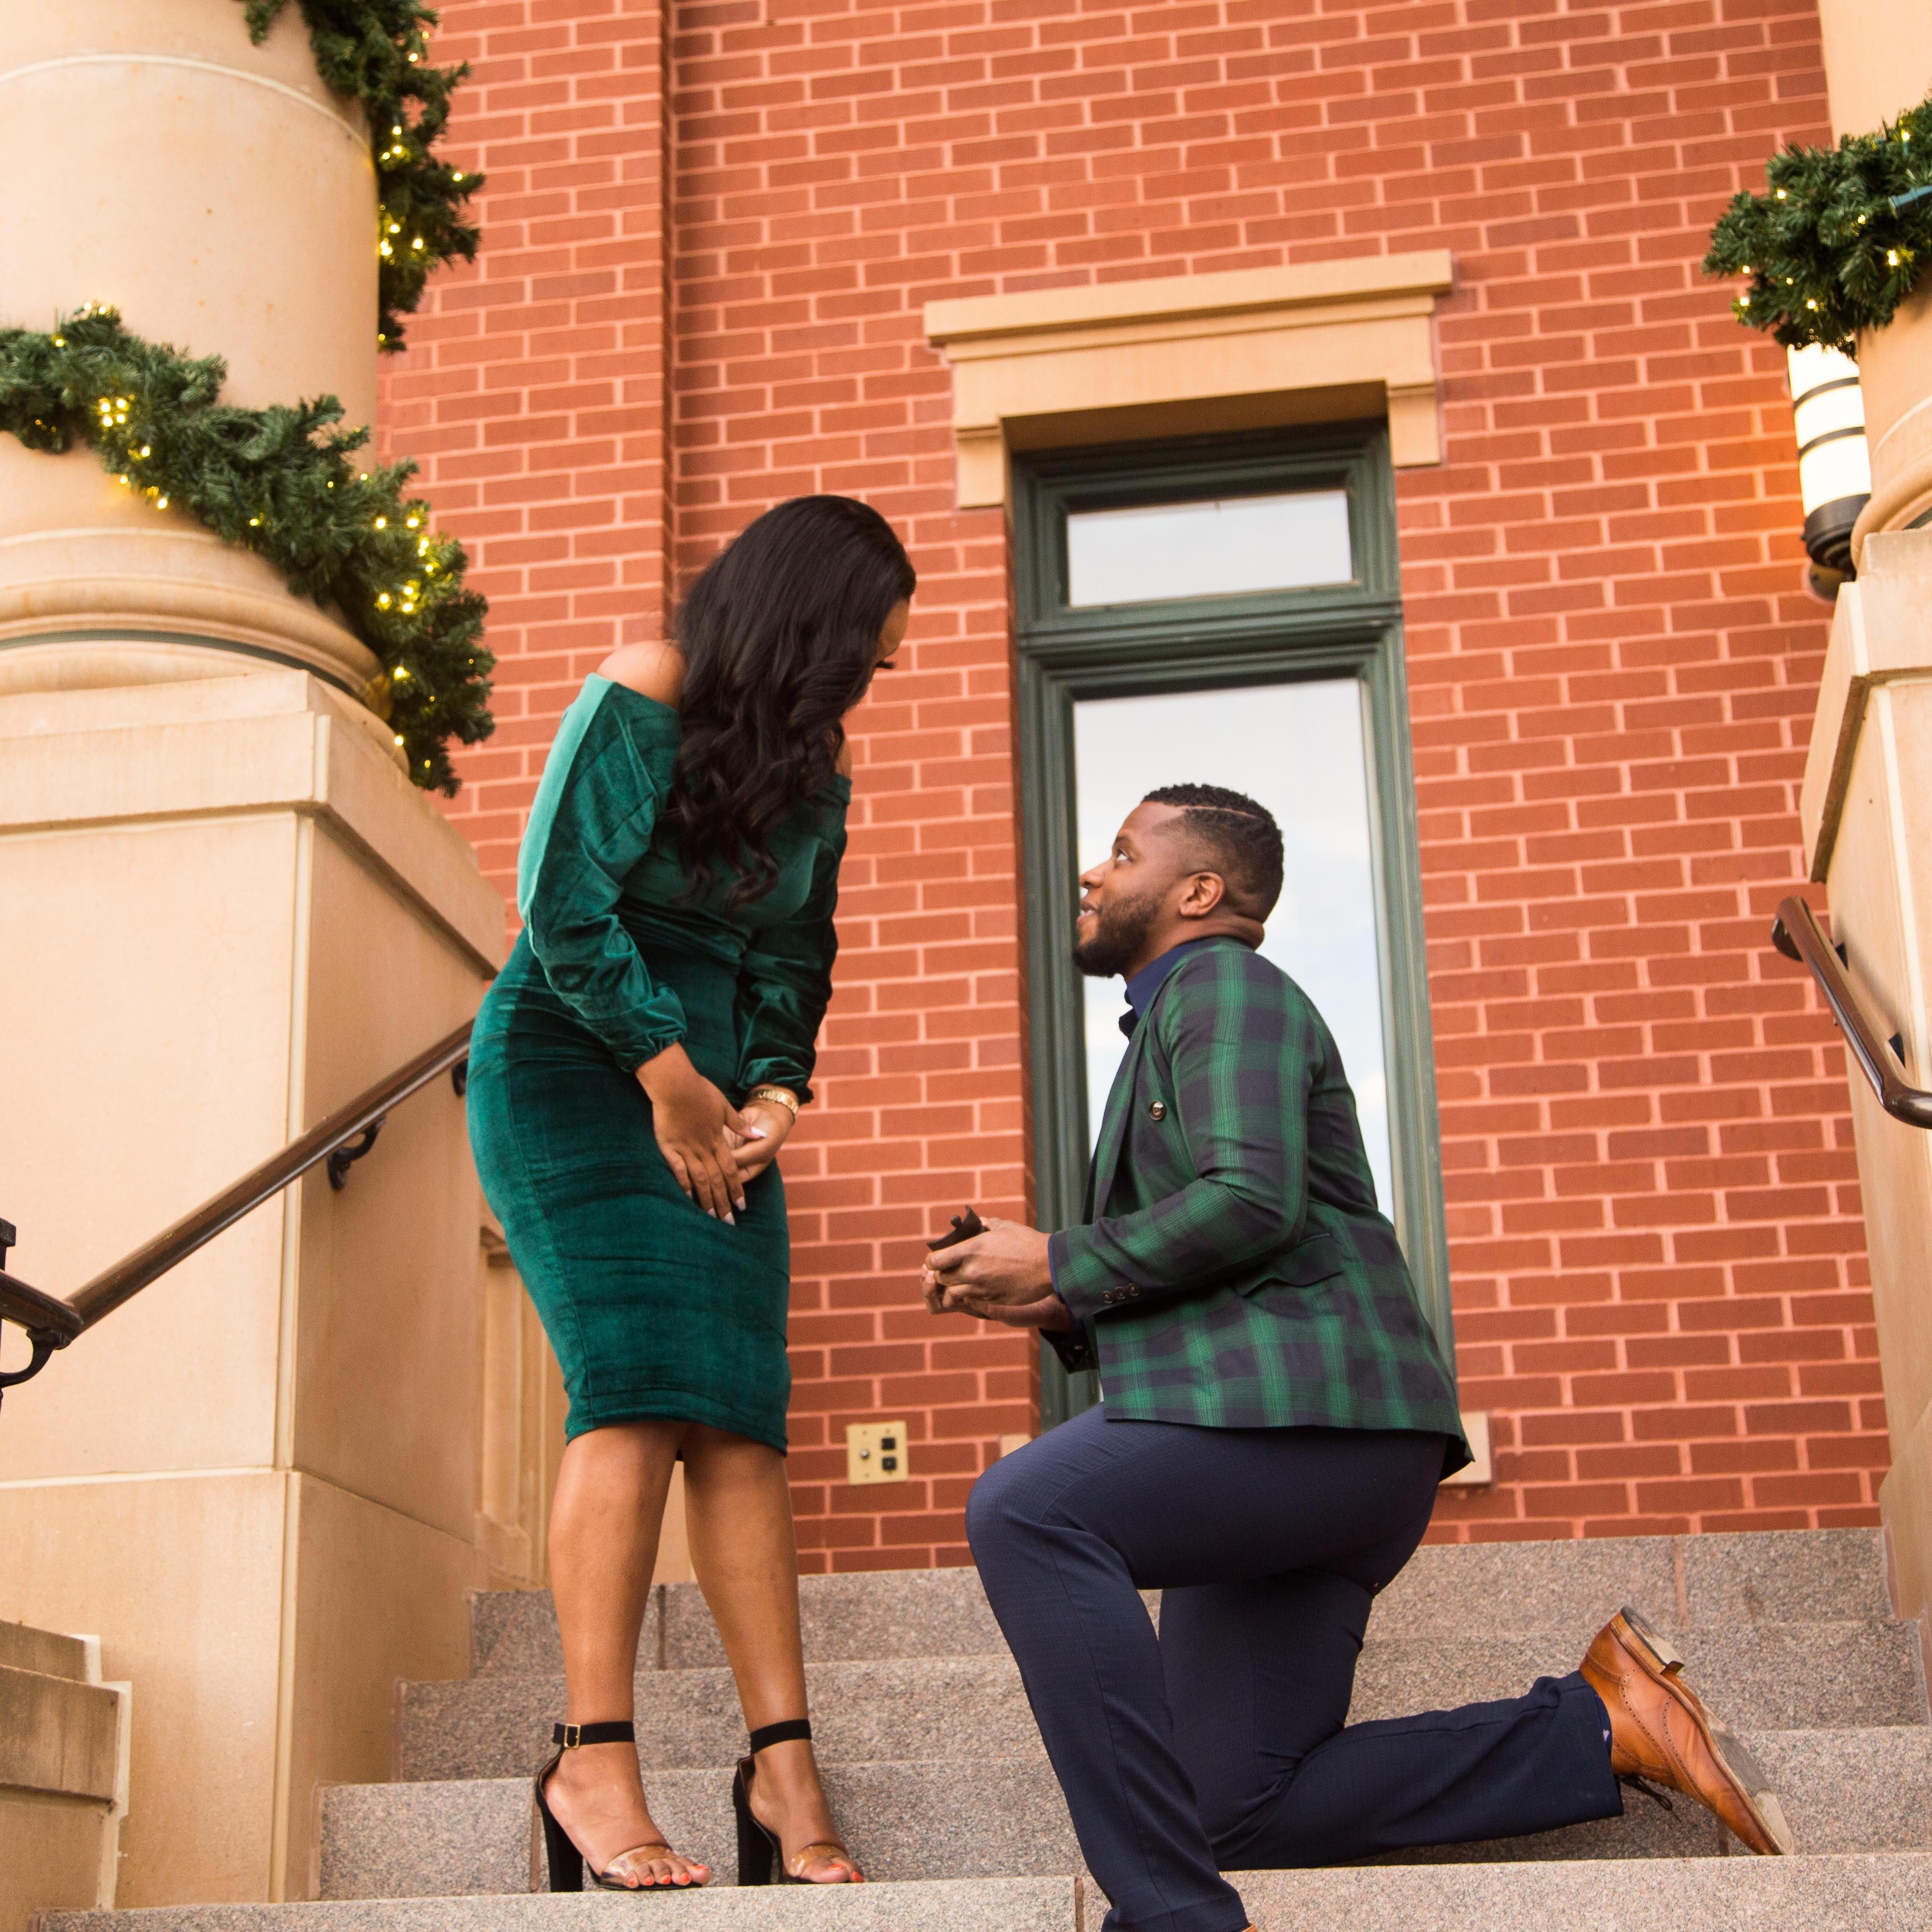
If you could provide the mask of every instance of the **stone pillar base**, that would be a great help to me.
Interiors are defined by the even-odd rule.
[[[478,1408],[485,1352],[478,1288],[479,1204],[460,1100],[442,1082],[399,1106],[339,1194],[320,1172],[240,1223],[80,1338],[0,1410],[0,1616],[100,1634],[106,1676],[138,1684],[121,1904],[299,1898],[310,1892],[315,1785],[387,1775],[394,1679],[461,1674],[467,1654],[466,1589],[488,1574],[478,1538]],[[504,910],[459,835],[398,770],[350,700],[302,671],[265,668],[244,675],[0,692],[0,1009],[10,1016],[8,1103],[0,1122],[0,1212],[20,1229],[12,1271],[64,1294],[470,1016],[501,953]]]

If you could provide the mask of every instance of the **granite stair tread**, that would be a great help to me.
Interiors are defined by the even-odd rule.
[[[1587,1862],[1490,1864],[1232,1874],[1261,1932],[1462,1932],[1478,1925],[1496,1932],[1886,1932],[1932,1921],[1932,1855],[1893,1853],[1766,1858],[1624,1859],[1611,1871]],[[704,1892],[682,1895],[676,1907],[680,1924],[696,1932],[1094,1932],[1106,1906],[1089,1880],[1064,1877]],[[594,1892],[579,1894],[362,1900],[278,1905],[176,1906],[114,1912],[59,1912],[43,1916],[40,1932],[634,1932],[639,1900]]]
[[[1644,1606],[1656,1623],[1688,1634],[1747,1624],[1889,1622],[1880,1532],[1849,1529],[1425,1546],[1377,1601],[1370,1630],[1376,1638],[1446,1637],[1465,1628],[1492,1636],[1546,1634],[1580,1648],[1612,1609],[1625,1602]],[[801,1579],[802,1621],[808,1661],[823,1662],[1004,1654],[1005,1646],[972,1569],[847,1573]],[[553,1605],[548,1591],[479,1592],[475,1600],[472,1666],[477,1676],[560,1673],[562,1666]],[[725,1659],[697,1586],[677,1583],[656,1589],[640,1650],[645,1669],[715,1668]]]
[[[1761,1729],[1924,1724],[1927,1718],[1915,1628],[1891,1622],[1756,1625],[1676,1633],[1700,1694],[1735,1726]],[[1039,1740],[1015,1665],[1006,1654],[818,1663],[807,1670],[819,1752],[822,1760],[1007,1757],[1036,1752]],[[508,1775],[532,1768],[548,1749],[550,1726],[565,1707],[562,1676],[505,1674],[403,1686],[397,1710],[396,1775],[407,1780]],[[1444,1637],[1379,1637],[1373,1620],[1360,1664],[1351,1718],[1358,1721],[1517,1695],[1537,1676],[1574,1670],[1583,1648],[1552,1634],[1498,1637],[1474,1630]],[[640,1751],[647,1762],[665,1768],[728,1762],[745,1744],[730,1674],[720,1666],[640,1672],[635,1689]]]
[[[40,1932],[636,1932],[640,1911],[674,1910],[681,1932],[1078,1932],[1081,1904],[1078,1882],[1066,1876],[1044,1879],[986,1879],[899,1884],[704,1890],[679,1893],[675,1905],[595,1891],[573,1894],[468,1895],[261,1904],[164,1906],[116,1912],[67,1912],[43,1915]]]
[[[1010,1759],[827,1764],[826,1789],[853,1850],[872,1876],[892,1882],[966,1876],[1045,1876],[1077,1872],[1079,1858],[1061,1798],[1043,1755]],[[521,1892],[536,1882],[530,1785],[522,1778],[336,1786],[322,1794],[322,1893],[326,1898],[373,1897]],[[1747,1733],[1748,1739],[1776,1781],[1801,1851],[1820,1853],[1932,1848],[1932,1730],[1922,1726]],[[1400,1863],[1723,1856],[1732,1842],[1702,1810],[1680,1798],[1672,1811],[1633,1796],[1623,1816],[1523,1839],[1400,1854]],[[646,1772],[653,1816],[679,1849],[710,1864],[728,1884],[732,1872],[727,1766]]]

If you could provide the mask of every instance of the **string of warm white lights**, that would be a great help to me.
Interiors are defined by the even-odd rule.
[[[1703,268],[1710,274],[1747,276],[1750,284],[1732,304],[1740,322],[1770,332],[1789,350],[1818,345],[1855,356],[1858,332],[1884,328],[1912,291],[1932,248],[1932,96],[1870,135],[1844,137],[1835,148],[1788,147],[1766,164],[1767,194],[1738,194],[1715,226]]]
[[[91,304],[48,332],[0,328],[0,428],[32,449],[57,453],[84,442],[122,484],[160,510],[190,514],[224,542],[260,555],[369,646],[383,668],[368,698],[387,716],[416,784],[453,794],[458,785],[446,749],[451,739],[471,744],[489,735],[490,655],[480,640],[487,604],[464,584],[468,560],[460,544],[430,527],[430,506],[402,494],[416,466],[406,461],[359,472],[350,458],[369,439],[367,428],[342,429],[340,404],[333,397],[257,410],[220,401],[226,368],[219,358],[190,358],[130,334],[111,306]]]
[[[441,69],[428,63],[428,34],[439,16],[419,0],[297,0],[309,32],[320,76],[334,91],[359,100],[368,122],[378,184],[379,348],[393,352],[405,344],[402,316],[417,308],[429,275],[442,262],[475,256],[479,231],[462,219],[464,203],[482,184],[483,177],[440,161],[433,151],[447,130],[452,92],[469,73],[466,64]],[[264,38],[288,0],[243,0],[248,29],[257,43]]]

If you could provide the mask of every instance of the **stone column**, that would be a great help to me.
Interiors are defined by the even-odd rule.
[[[360,107],[331,94],[319,78],[298,6],[288,4],[262,47],[250,43],[236,0],[47,0],[8,18],[0,68],[0,325],[43,328],[90,300],[112,303],[136,334],[229,364],[225,399],[252,407],[332,392],[354,424],[373,421],[376,398],[374,174]],[[86,450],[54,458],[0,439],[0,689],[227,675],[251,661],[302,664],[346,694],[358,694],[378,667],[367,649],[258,559],[224,546],[178,508],[160,512],[119,487]]]
[[[1923,284],[1883,331],[1861,332],[1858,356],[1872,468],[1872,497],[1852,532],[1853,561],[1860,566],[1865,542],[1874,532],[1907,528],[1932,509],[1932,287]],[[1819,0],[1833,136],[1867,134],[1923,100],[1932,87],[1932,10],[1918,0]]]
[[[1932,1086],[1932,531],[1908,528],[1932,503],[1932,294],[1921,291],[1886,329],[1861,335],[1858,357],[1872,454],[1874,494],[1852,536],[1858,579],[1840,591],[1800,806],[1810,876],[1826,885],[1834,937],[1900,1040],[1907,1078]],[[1906,1618],[1932,1610],[1932,1136],[1888,1118],[1848,1055],[1847,1061],[1893,1466],[1881,1492],[1896,1608]],[[1932,82],[1932,13],[1916,0],[1820,0],[1834,134],[1866,134],[1923,98]]]
[[[501,952],[504,912],[460,836],[402,773],[388,731],[358,700],[376,662],[360,643],[256,560],[122,492],[86,451],[54,458],[0,439],[0,1005],[8,1022],[0,1211],[20,1228],[10,1270],[49,1292],[66,1294],[470,1016]],[[0,1413],[0,1618],[100,1636],[106,1676],[139,1682],[121,1904],[299,1898],[310,1892],[314,1786],[387,1776],[394,1679],[460,1675],[466,1664],[466,1589],[490,1573],[477,1544],[478,1391],[486,1353],[479,1315],[478,1201],[459,1100],[443,1083],[399,1108],[340,1194],[317,1174],[228,1232],[80,1340]],[[113,304],[137,333],[228,360],[231,398],[255,405],[332,390],[363,421],[375,398],[374,180],[358,111],[322,86],[296,4],[257,49],[236,0],[40,0],[8,10],[0,74],[0,321],[39,327],[90,300]]]

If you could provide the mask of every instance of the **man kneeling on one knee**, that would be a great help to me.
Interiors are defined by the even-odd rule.
[[[1759,1852],[1791,1848],[1776,1800],[1754,1762],[1683,1681],[1676,1654],[1632,1610],[1611,1618],[1573,1674],[1540,1679],[1520,1698],[1348,1726],[1353,1676],[1372,1598],[1401,1570],[1428,1526],[1438,1480],[1467,1462],[1454,1388],[1388,1220],[1378,1210],[1352,1096],[1331,1035],[1304,993],[1256,950],[1282,884],[1282,841],[1270,814],[1240,794],[1188,784],[1153,792],[1126,820],[1106,860],[1083,875],[1073,959],[1084,974],[1124,978],[1129,1045],[1104,1110],[1082,1223],[1048,1235],[1010,1222],[933,1254],[922,1280],[928,1307],[1042,1330],[1070,1370],[1098,1367],[1105,1402],[1003,1459],[980,1477],[968,1510],[970,1546],[1064,1790],[1088,1867],[1112,1901],[1109,1932],[1242,1932],[1248,1915],[1220,1870],[1336,1864],[1402,1848],[1534,1832],[1621,1812],[1620,1778],[1688,1792]],[[1162,1592],[1157,1636],[1137,1592]]]

